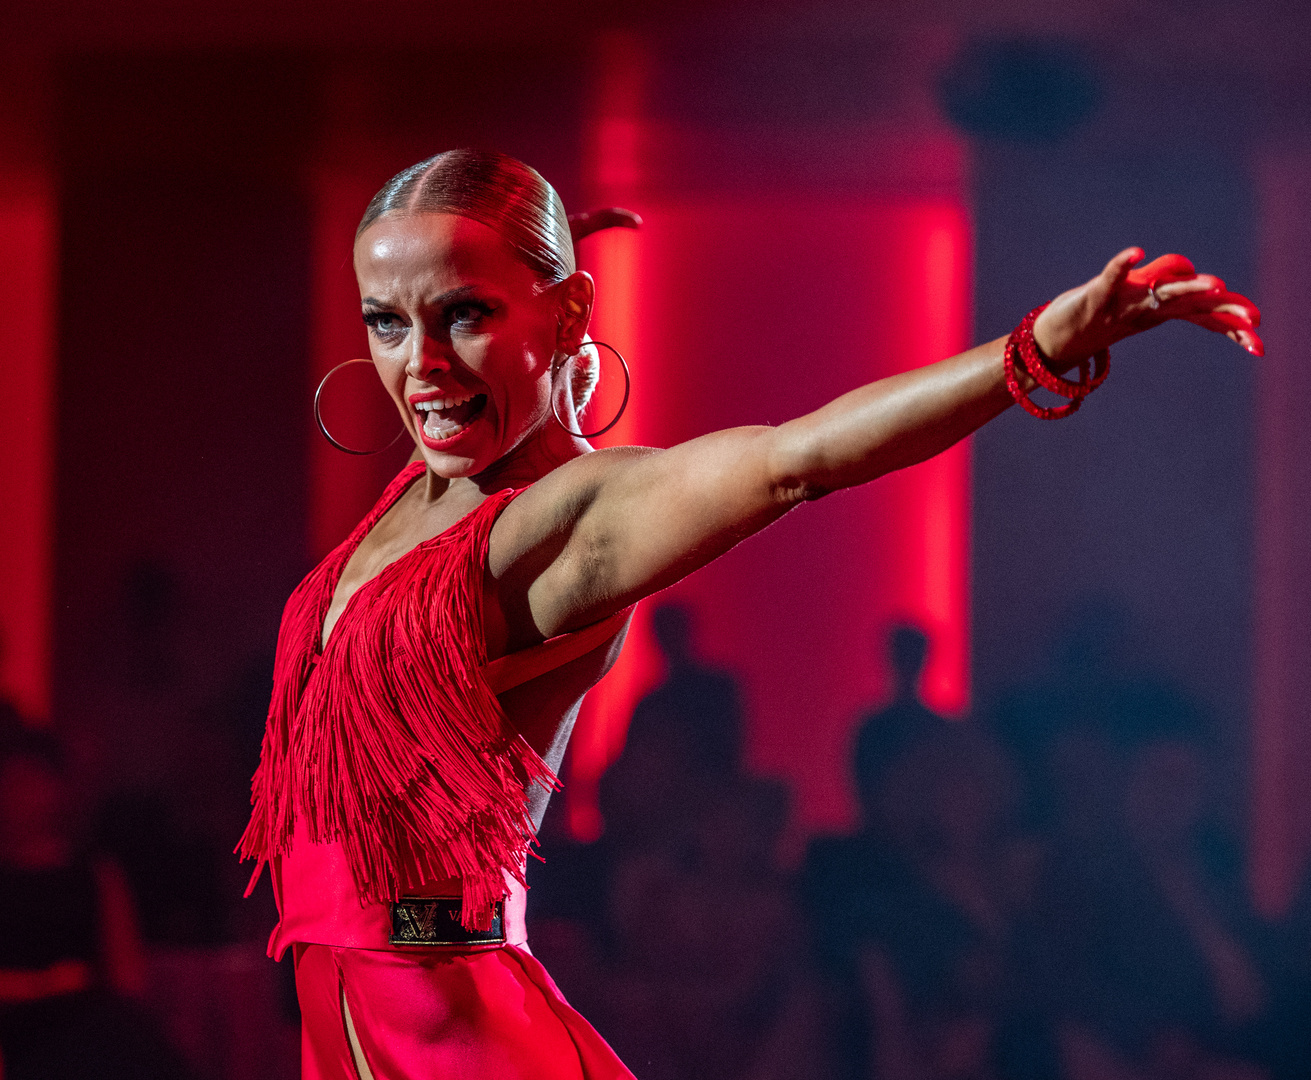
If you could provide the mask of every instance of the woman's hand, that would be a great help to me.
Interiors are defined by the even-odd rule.
[[[1035,340],[1055,371],[1064,371],[1117,341],[1172,319],[1183,319],[1228,336],[1254,356],[1263,356],[1263,345],[1255,330],[1260,323],[1259,309],[1244,296],[1227,291],[1224,281],[1210,274],[1198,274],[1189,260],[1179,255],[1165,255],[1137,269],[1131,268],[1145,257],[1143,250],[1135,247],[1119,252],[1094,279],[1055,298],[1037,318],[1034,327]]]

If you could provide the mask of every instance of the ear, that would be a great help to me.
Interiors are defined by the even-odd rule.
[[[582,346],[590,323],[595,293],[594,281],[590,275],[583,271],[577,271],[556,285],[559,320],[557,338],[557,349],[566,355],[576,354]]]

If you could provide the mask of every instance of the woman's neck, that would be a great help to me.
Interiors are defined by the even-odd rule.
[[[571,436],[556,424],[550,423],[540,428],[482,472],[473,476],[450,479],[441,477],[429,471],[426,478],[428,500],[435,501],[450,491],[472,485],[485,495],[510,487],[517,488],[528,486],[567,462],[594,450],[586,441]]]

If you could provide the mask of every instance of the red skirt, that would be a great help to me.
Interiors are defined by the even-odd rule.
[[[400,952],[297,943],[294,947],[296,983],[302,1014],[302,1080],[358,1080],[341,1007],[344,994],[362,1053],[377,1080],[635,1080],[602,1037],[565,1000],[544,968],[524,947],[509,945],[481,951],[419,950]]]

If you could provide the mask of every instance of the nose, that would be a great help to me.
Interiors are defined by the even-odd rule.
[[[416,334],[411,336],[412,344],[405,368],[408,376],[418,380],[430,379],[432,375],[445,373],[451,370],[452,364],[446,349],[441,342],[435,341],[427,334]]]

